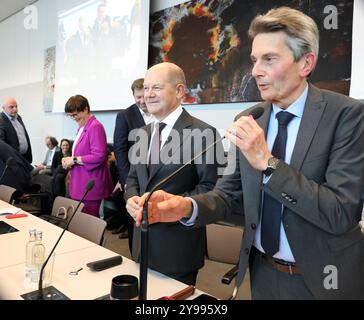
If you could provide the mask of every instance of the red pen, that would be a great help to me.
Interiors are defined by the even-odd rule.
[[[156,300],[184,300],[195,293],[195,287],[191,285],[189,285],[189,286],[174,294],[170,296],[165,296],[158,299]]]
[[[28,215],[24,213],[20,213],[22,214],[16,214],[4,216],[8,219],[12,219],[16,218],[27,217]]]

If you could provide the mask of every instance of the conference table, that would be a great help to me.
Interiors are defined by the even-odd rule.
[[[66,231],[55,251],[53,267],[52,285],[72,300],[89,300],[105,298],[110,292],[112,278],[118,275],[125,274],[133,275],[139,278],[139,264],[123,256],[123,264],[101,271],[93,271],[85,265],[90,262],[118,255],[114,252],[78,236]],[[62,231],[59,227],[28,213],[24,217],[9,219],[0,213],[0,219],[19,231],[8,233],[0,234],[0,299],[13,300],[22,300],[21,295],[33,291],[24,284],[25,247],[29,237],[29,229],[34,228],[43,232],[43,242],[47,253],[51,250]],[[171,295],[185,288],[186,285],[148,268],[147,299],[152,300]],[[0,199],[0,210],[14,209],[14,207]],[[192,299],[202,293],[200,290],[196,289],[195,293],[188,299]],[[70,272],[83,268],[77,275],[71,275]]]

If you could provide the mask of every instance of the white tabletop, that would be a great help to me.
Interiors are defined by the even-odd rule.
[[[28,216],[14,219],[8,219],[4,216],[0,216],[0,221],[3,221],[20,231],[3,234],[0,235],[0,253],[1,251],[0,268],[1,268],[25,262],[25,247],[29,237],[29,229],[35,228],[36,229],[43,232],[43,243],[45,246],[48,253],[51,250],[61,233],[62,229],[44,220],[30,214],[26,214]],[[93,247],[97,245],[70,232],[66,231],[56,250],[56,254],[70,252],[85,248]],[[1,201],[0,208],[5,206],[4,202]]]
[[[102,271],[96,272],[89,269],[86,264],[94,261],[111,257],[118,254],[71,233],[66,231],[55,252],[56,252],[54,263],[52,285],[73,300],[87,300],[99,298],[110,293],[111,281],[114,276],[125,274],[133,275],[139,277],[139,265],[131,260],[124,257],[122,264]],[[31,227],[43,231],[44,243],[48,252],[52,248],[60,234],[62,229],[32,215],[28,213],[27,217],[12,219],[8,219],[0,215],[0,219],[18,229],[20,231],[0,235],[0,250],[1,254],[0,267],[0,299],[22,299],[21,295],[34,290],[26,286],[24,282],[25,250],[25,245],[29,237],[28,231]],[[148,270],[147,299],[152,300],[165,296],[169,296],[185,288],[186,285],[157,272]],[[83,268],[75,277],[68,272]],[[0,208],[10,205],[0,201]],[[197,290],[191,299],[202,292]]]
[[[81,249],[77,251],[56,255],[54,263],[52,285],[73,300],[91,300],[101,297],[110,293],[111,283],[112,278],[118,275],[125,274],[133,275],[139,278],[139,265],[131,260],[124,257],[121,265],[97,272],[91,270],[85,265],[89,262],[117,255],[115,253],[97,245],[96,247]],[[20,264],[11,267],[0,269],[0,298],[13,300],[22,299],[20,295],[33,290],[24,286],[24,264]],[[147,295],[147,300],[153,300],[165,296],[169,296],[185,288],[186,285],[157,272],[149,270],[148,274]],[[69,272],[80,268],[84,268],[76,275],[70,275]]]

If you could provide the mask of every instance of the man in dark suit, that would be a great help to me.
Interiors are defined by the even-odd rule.
[[[141,78],[134,81],[131,87],[135,103],[126,109],[119,112],[116,119],[114,134],[114,149],[119,175],[119,181],[123,190],[124,188],[130,167],[130,163],[128,157],[128,152],[135,142],[128,139],[129,133],[133,130],[144,126],[150,123],[152,119],[149,113],[144,100],[144,92],[143,83],[144,79]]]
[[[193,117],[182,108],[180,104],[185,92],[185,79],[183,71],[177,66],[171,63],[161,63],[150,68],[147,72],[144,79],[144,98],[149,111],[155,119],[153,123],[139,130],[140,139],[133,147],[131,151],[131,166],[126,185],[125,197],[129,214],[135,219],[138,210],[142,195],[151,190],[154,186],[188,161],[197,153],[193,149],[195,133],[207,134],[208,139],[195,142],[202,148],[206,146],[206,140],[214,141],[216,134],[216,130],[207,124]],[[204,226],[192,229],[179,222],[171,224],[154,224],[149,227],[149,267],[187,284],[195,284],[198,270],[204,263],[206,234]],[[213,155],[209,153],[185,168],[170,181],[164,184],[164,188],[170,192],[186,195],[190,195],[207,192],[213,188],[217,179],[217,163]],[[134,232],[133,249],[133,258],[138,262],[140,257],[140,231],[137,227]],[[140,153],[140,158],[136,159]],[[188,224],[188,220],[183,223]]]
[[[191,216],[197,228],[220,219],[236,210],[239,199],[243,199],[244,207],[239,213],[245,215],[245,229],[241,247],[237,288],[241,285],[249,265],[252,299],[364,299],[364,239],[356,218],[362,209],[361,195],[364,177],[364,107],[362,103],[346,96],[317,88],[307,82],[307,78],[315,68],[318,55],[318,30],[314,21],[302,12],[288,8],[278,8],[254,19],[248,32],[253,40],[251,55],[253,66],[252,74],[255,78],[262,97],[266,101],[257,105],[264,109],[263,115],[256,121],[249,116],[252,109],[243,112],[226,132],[226,137],[236,145],[235,171],[219,180],[214,190],[206,194],[193,196],[193,200],[159,191],[151,199],[150,222],[169,222]]]
[[[4,100],[2,105],[3,111],[0,117],[0,139],[11,146],[19,152],[30,164],[32,161],[32,154],[30,140],[26,129],[21,117],[18,113],[18,107],[17,103],[15,99],[9,97]]]
[[[119,112],[116,119],[114,134],[114,150],[119,177],[119,180],[122,192],[124,192],[124,188],[130,167],[130,164],[128,156],[128,152],[135,142],[128,139],[130,132],[135,129],[140,128],[150,123],[152,119],[147,109],[144,99],[143,77],[133,81],[131,88],[135,102],[135,103],[126,109]],[[125,209],[125,203],[122,203],[121,207],[124,223],[126,224],[129,242],[129,247],[131,253],[132,251],[132,241],[133,237],[134,221],[128,214]],[[124,236],[124,232],[119,235],[122,239]],[[121,227],[120,231],[124,231],[126,229]]]

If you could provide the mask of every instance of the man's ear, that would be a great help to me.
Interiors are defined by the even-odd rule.
[[[181,99],[185,96],[186,90],[185,86],[181,83],[179,83],[178,85],[177,83],[176,90],[177,96],[180,100]]]
[[[315,68],[317,60],[317,56],[312,52],[308,53],[307,53],[301,58],[300,65],[300,70],[299,72],[301,76],[305,78],[309,76]]]

